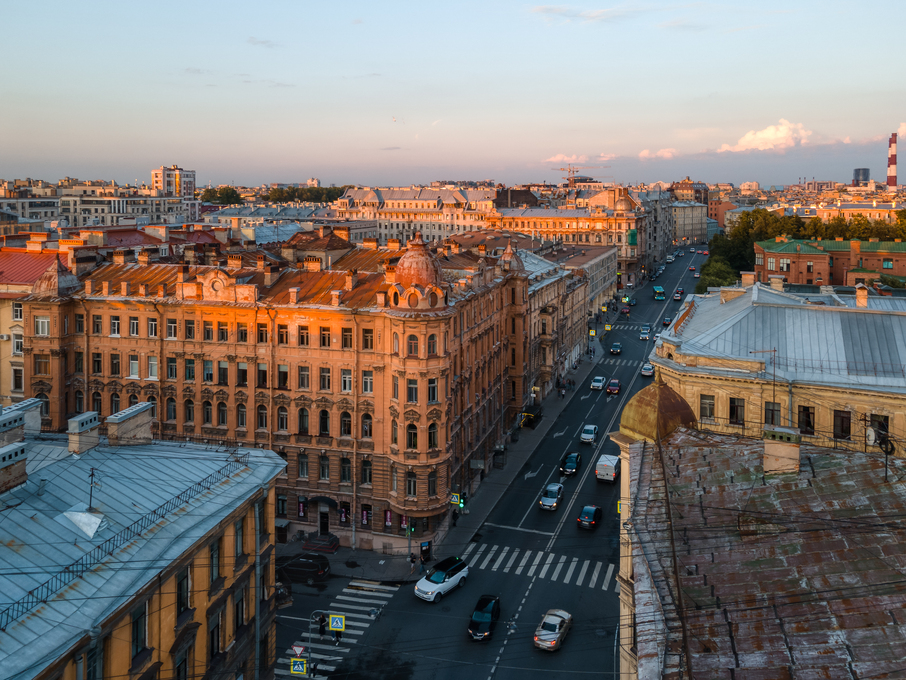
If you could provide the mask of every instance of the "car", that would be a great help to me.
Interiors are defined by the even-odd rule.
[[[566,636],[572,626],[572,617],[568,612],[558,609],[550,609],[544,615],[535,632],[533,641],[535,647],[548,651],[555,651],[561,647]]]
[[[678,287],[676,291],[678,293],[681,295],[684,294],[684,288],[682,287]]]
[[[695,253],[695,249],[694,247],[689,249],[689,252],[694,254]]]
[[[637,299],[635,298],[631,298],[629,301],[629,305],[632,306],[638,305],[637,304]]]
[[[695,271],[695,269],[696,269],[694,265],[690,265],[689,267],[689,271]]]
[[[682,299],[682,294],[678,292],[676,292],[675,294],[674,292],[673,299],[675,301],[681,301]]]
[[[621,343],[617,342],[613,343],[610,349],[610,354],[615,355],[620,355],[621,353],[622,348]]]
[[[654,336],[654,342],[657,343],[657,342],[661,337],[662,334],[660,333],[656,333]]]
[[[601,507],[593,505],[588,505],[583,507],[577,519],[577,524],[578,528],[596,529],[598,526],[602,519],[602,511]]]
[[[630,308],[629,306],[625,306],[621,309],[621,313],[624,314],[629,314],[630,312]]]
[[[705,255],[709,255],[709,251],[708,250],[704,250],[703,253]]]
[[[285,585],[300,584],[312,585],[328,580],[330,573],[330,564],[328,559],[325,555],[317,553],[305,553],[300,555],[284,557],[277,560],[275,565],[277,580]]]
[[[686,252],[681,251],[677,254],[681,257],[684,257],[685,253]]]
[[[539,507],[544,510],[549,510],[553,511],[557,509],[562,500],[563,492],[563,485],[558,483],[550,483],[545,486],[542,492],[539,502]]]
[[[693,275],[694,278],[700,278],[700,274],[699,272],[695,272]]]
[[[601,376],[596,376],[592,381],[590,385],[590,389],[599,390],[603,390],[605,383],[605,378]]]
[[[663,319],[663,325],[665,326],[669,326],[672,322],[672,318],[668,316]]]
[[[654,375],[654,370],[653,366],[649,363],[645,363],[641,368],[640,372],[641,376],[646,377],[650,377]]]
[[[697,250],[696,253],[698,254],[702,254],[702,251],[701,250]]]
[[[658,277],[656,273],[654,273],[650,278],[651,281],[653,281],[657,280]]]
[[[416,596],[424,600],[439,603],[444,595],[457,587],[464,587],[469,570],[465,561],[461,557],[451,556],[442,560],[429,570],[425,576],[416,583],[414,590]]]
[[[596,441],[598,431],[598,427],[594,425],[586,424],[583,429],[580,435],[580,442],[585,443],[595,443]]]
[[[572,452],[567,454],[561,459],[560,466],[560,474],[566,476],[576,475],[581,467],[581,454],[577,452]]]
[[[620,380],[616,378],[612,378],[608,384],[606,390],[607,394],[619,394],[621,389],[621,385]]]
[[[640,331],[640,340],[649,340],[650,338],[651,329],[649,325],[643,325]]]
[[[493,595],[483,595],[479,598],[472,615],[468,628],[468,632],[471,638],[475,640],[486,640],[490,638],[493,632],[500,615],[500,597]]]

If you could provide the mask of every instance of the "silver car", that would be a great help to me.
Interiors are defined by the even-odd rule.
[[[558,609],[551,609],[546,612],[536,630],[534,637],[534,647],[548,651],[554,651],[560,648],[572,625],[572,617],[568,612]]]
[[[539,503],[539,507],[544,510],[555,511],[561,502],[563,495],[563,485],[558,483],[550,483],[543,489]]]

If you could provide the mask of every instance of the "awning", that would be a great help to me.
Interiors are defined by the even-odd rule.
[[[289,525],[290,520],[283,518],[276,518],[275,521],[275,527],[279,528],[283,528]]]
[[[310,497],[307,499],[309,503],[313,503],[320,502],[324,503],[335,509],[339,508],[338,502],[334,499],[330,497],[318,496],[320,497]]]

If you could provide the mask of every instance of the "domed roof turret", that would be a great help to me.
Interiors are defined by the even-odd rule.
[[[395,282],[406,288],[412,285],[417,285],[423,287],[432,286],[440,286],[443,281],[441,269],[437,259],[428,248],[419,230],[408,243],[406,252],[396,264],[396,273]]]
[[[499,259],[500,264],[507,267],[511,271],[525,271],[524,263],[512,247],[512,241],[508,241],[508,244],[505,250],[501,255]]]
[[[627,436],[654,442],[667,437],[678,428],[682,426],[691,426],[695,424],[696,418],[689,404],[658,375],[656,381],[643,389],[630,399],[623,411],[620,423],[620,432]]]
[[[630,212],[634,210],[632,202],[629,198],[625,196],[621,196],[615,203],[615,210],[619,211]]]

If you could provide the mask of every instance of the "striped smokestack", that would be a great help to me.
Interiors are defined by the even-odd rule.
[[[897,152],[897,133],[893,133],[890,138],[889,142],[887,176],[887,187],[895,190],[897,186],[897,160],[896,156]]]

